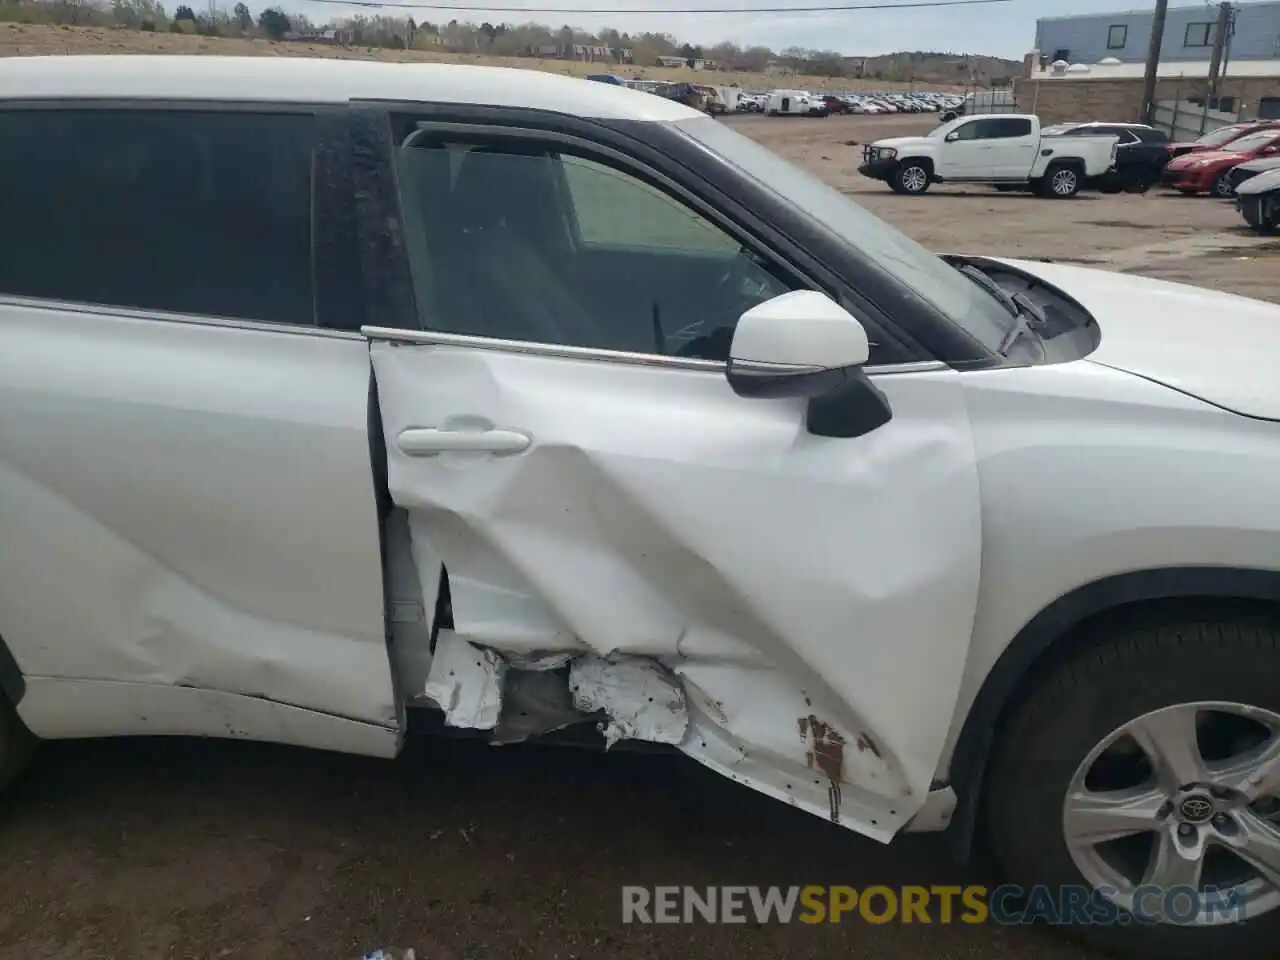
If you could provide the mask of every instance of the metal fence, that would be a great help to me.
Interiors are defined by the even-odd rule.
[[[1164,131],[1175,141],[1193,140],[1204,134],[1240,120],[1240,113],[1207,108],[1204,100],[1175,100],[1159,100],[1154,107],[1152,125]]]

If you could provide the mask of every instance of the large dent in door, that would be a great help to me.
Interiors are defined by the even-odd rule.
[[[371,344],[382,405],[392,497],[413,515],[412,535],[428,537],[449,571],[454,623],[461,637],[509,656],[561,649],[582,657],[643,657],[674,670],[686,695],[690,722],[679,749],[728,776],[871,836],[889,837],[924,802],[948,730],[971,631],[981,559],[976,471],[962,392],[950,372],[877,378],[895,413],[890,425],[850,442],[807,435],[800,403],[742,401],[713,373],[564,360],[466,348]],[[434,426],[460,414],[533,437],[533,447],[516,456],[410,456],[394,446],[400,431]],[[830,762],[833,737],[842,741],[839,766]]]

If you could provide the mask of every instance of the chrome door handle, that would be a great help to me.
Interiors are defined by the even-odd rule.
[[[396,439],[398,448],[408,456],[428,457],[451,452],[487,453],[497,456],[513,455],[524,451],[531,445],[531,438],[521,432],[498,429],[476,430],[454,430],[431,428],[411,428],[400,432]]]

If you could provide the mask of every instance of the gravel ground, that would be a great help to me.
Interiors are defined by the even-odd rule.
[[[977,875],[952,865],[935,838],[913,837],[883,848],[729,783],[677,757],[597,754],[544,748],[487,748],[475,743],[415,742],[397,762],[365,760],[250,744],[176,741],[50,744],[0,810],[0,960],[52,958],[235,958],[345,960],[377,945],[412,947],[431,960],[506,958],[789,958],[1082,960],[1094,956],[1041,931],[953,925],[624,926],[620,921],[621,884],[930,884],[975,881]],[[918,119],[751,120],[730,121],[815,171],[935,249],[1068,258],[1280,300],[1277,247],[1245,236],[1231,207],[1208,199],[1088,195],[1063,203],[973,189],[939,188],[920,198],[902,198],[856,175],[858,142],[922,127]]]

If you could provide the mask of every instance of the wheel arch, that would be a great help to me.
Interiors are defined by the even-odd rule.
[[[918,164],[924,168],[930,176],[934,176],[935,168],[934,159],[927,156],[908,155],[897,159],[898,169],[910,163]]]
[[[1049,604],[1020,630],[990,670],[968,712],[952,756],[948,780],[957,795],[957,806],[946,832],[947,841],[958,859],[967,859],[971,851],[991,751],[1003,718],[1017,705],[1038,674],[1079,646],[1090,633],[1105,636],[1107,625],[1141,616],[1168,617],[1190,603],[1201,614],[1207,601],[1221,612],[1240,614],[1261,609],[1280,612],[1280,572],[1231,567],[1178,567],[1145,569],[1109,577],[1080,586]]]

